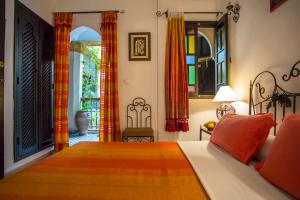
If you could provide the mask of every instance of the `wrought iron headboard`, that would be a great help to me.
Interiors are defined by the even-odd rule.
[[[292,113],[296,113],[296,109],[297,99],[300,95],[300,93],[296,93],[290,92],[282,88],[284,87],[279,86],[276,78],[274,74],[270,71],[263,71],[256,76],[253,81],[250,81],[250,91],[249,110],[249,114],[263,113],[263,104],[265,104],[265,109],[268,113],[273,107],[274,117],[275,121],[277,121],[277,116],[279,111],[278,106],[282,108],[282,118],[286,115],[287,108],[292,108]],[[289,74],[285,74],[281,77],[284,82],[290,81],[294,78],[298,77],[300,74],[300,70],[296,67],[300,67],[300,60],[293,65],[291,70]],[[259,80],[263,80],[264,76],[266,76],[269,75],[274,82],[274,88],[268,96],[266,93],[266,86],[263,86]],[[255,94],[258,95],[259,102],[255,102]],[[276,135],[276,125],[274,128],[274,135]],[[259,112],[256,112],[258,108]]]
[[[132,103],[127,106],[127,128],[151,128],[152,126],[152,112],[151,107],[148,103],[147,105],[145,99],[141,98],[142,97],[138,97],[133,99]]]

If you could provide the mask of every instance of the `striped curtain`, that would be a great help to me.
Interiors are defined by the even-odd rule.
[[[185,34],[184,18],[182,14],[174,13],[169,15],[168,22],[168,31],[166,48],[165,69],[165,86],[166,120],[166,132],[174,132],[181,131],[185,132],[189,130],[189,126],[188,122],[189,116],[188,91],[188,76],[186,60],[185,44],[184,40]]]
[[[120,140],[120,132],[119,111],[118,88],[118,69],[117,36],[117,14],[114,12],[108,11],[102,13],[101,34],[102,38],[101,55],[101,60],[100,97],[100,121],[99,140],[102,142],[107,142],[116,141]]]
[[[54,74],[55,78],[54,99],[54,127],[55,149],[57,152],[69,146],[68,141],[69,140],[68,133],[68,79],[69,58],[70,42],[70,36],[72,21],[72,13],[55,13],[55,63]]]

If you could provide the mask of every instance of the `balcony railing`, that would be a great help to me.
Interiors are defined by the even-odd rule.
[[[87,110],[89,118],[89,128],[88,126],[89,131],[97,131],[99,130],[100,122],[100,98],[81,98],[81,109],[83,109]]]

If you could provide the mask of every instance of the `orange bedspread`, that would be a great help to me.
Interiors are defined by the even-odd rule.
[[[203,200],[208,198],[188,161],[176,143],[111,143],[83,142],[47,158],[20,172],[6,178],[0,182],[0,200],[16,199],[45,200],[89,200],[112,199],[152,199],[156,200],[161,199],[194,199]]]

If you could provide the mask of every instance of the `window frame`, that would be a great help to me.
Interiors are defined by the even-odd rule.
[[[218,22],[216,21],[185,21],[185,35],[189,35],[187,30],[189,30],[194,29],[194,33],[196,33],[198,28],[211,28],[215,31],[216,26]],[[199,94],[199,73],[197,67],[197,61],[195,60],[196,77],[195,76],[196,86],[196,90],[192,96],[190,92],[189,95],[189,99],[213,99],[215,95],[216,94],[211,95],[205,94]],[[195,47],[195,55],[199,52],[199,45],[196,44]],[[216,52],[212,51],[212,57],[215,57],[215,53]],[[187,69],[189,72],[189,67],[187,64]],[[197,56],[194,58],[197,59]],[[189,55],[188,53],[185,55]],[[186,47],[187,49],[189,48],[187,47]],[[215,37],[215,35],[213,36]],[[215,40],[215,38],[213,39]],[[214,75],[215,77],[215,74]]]

